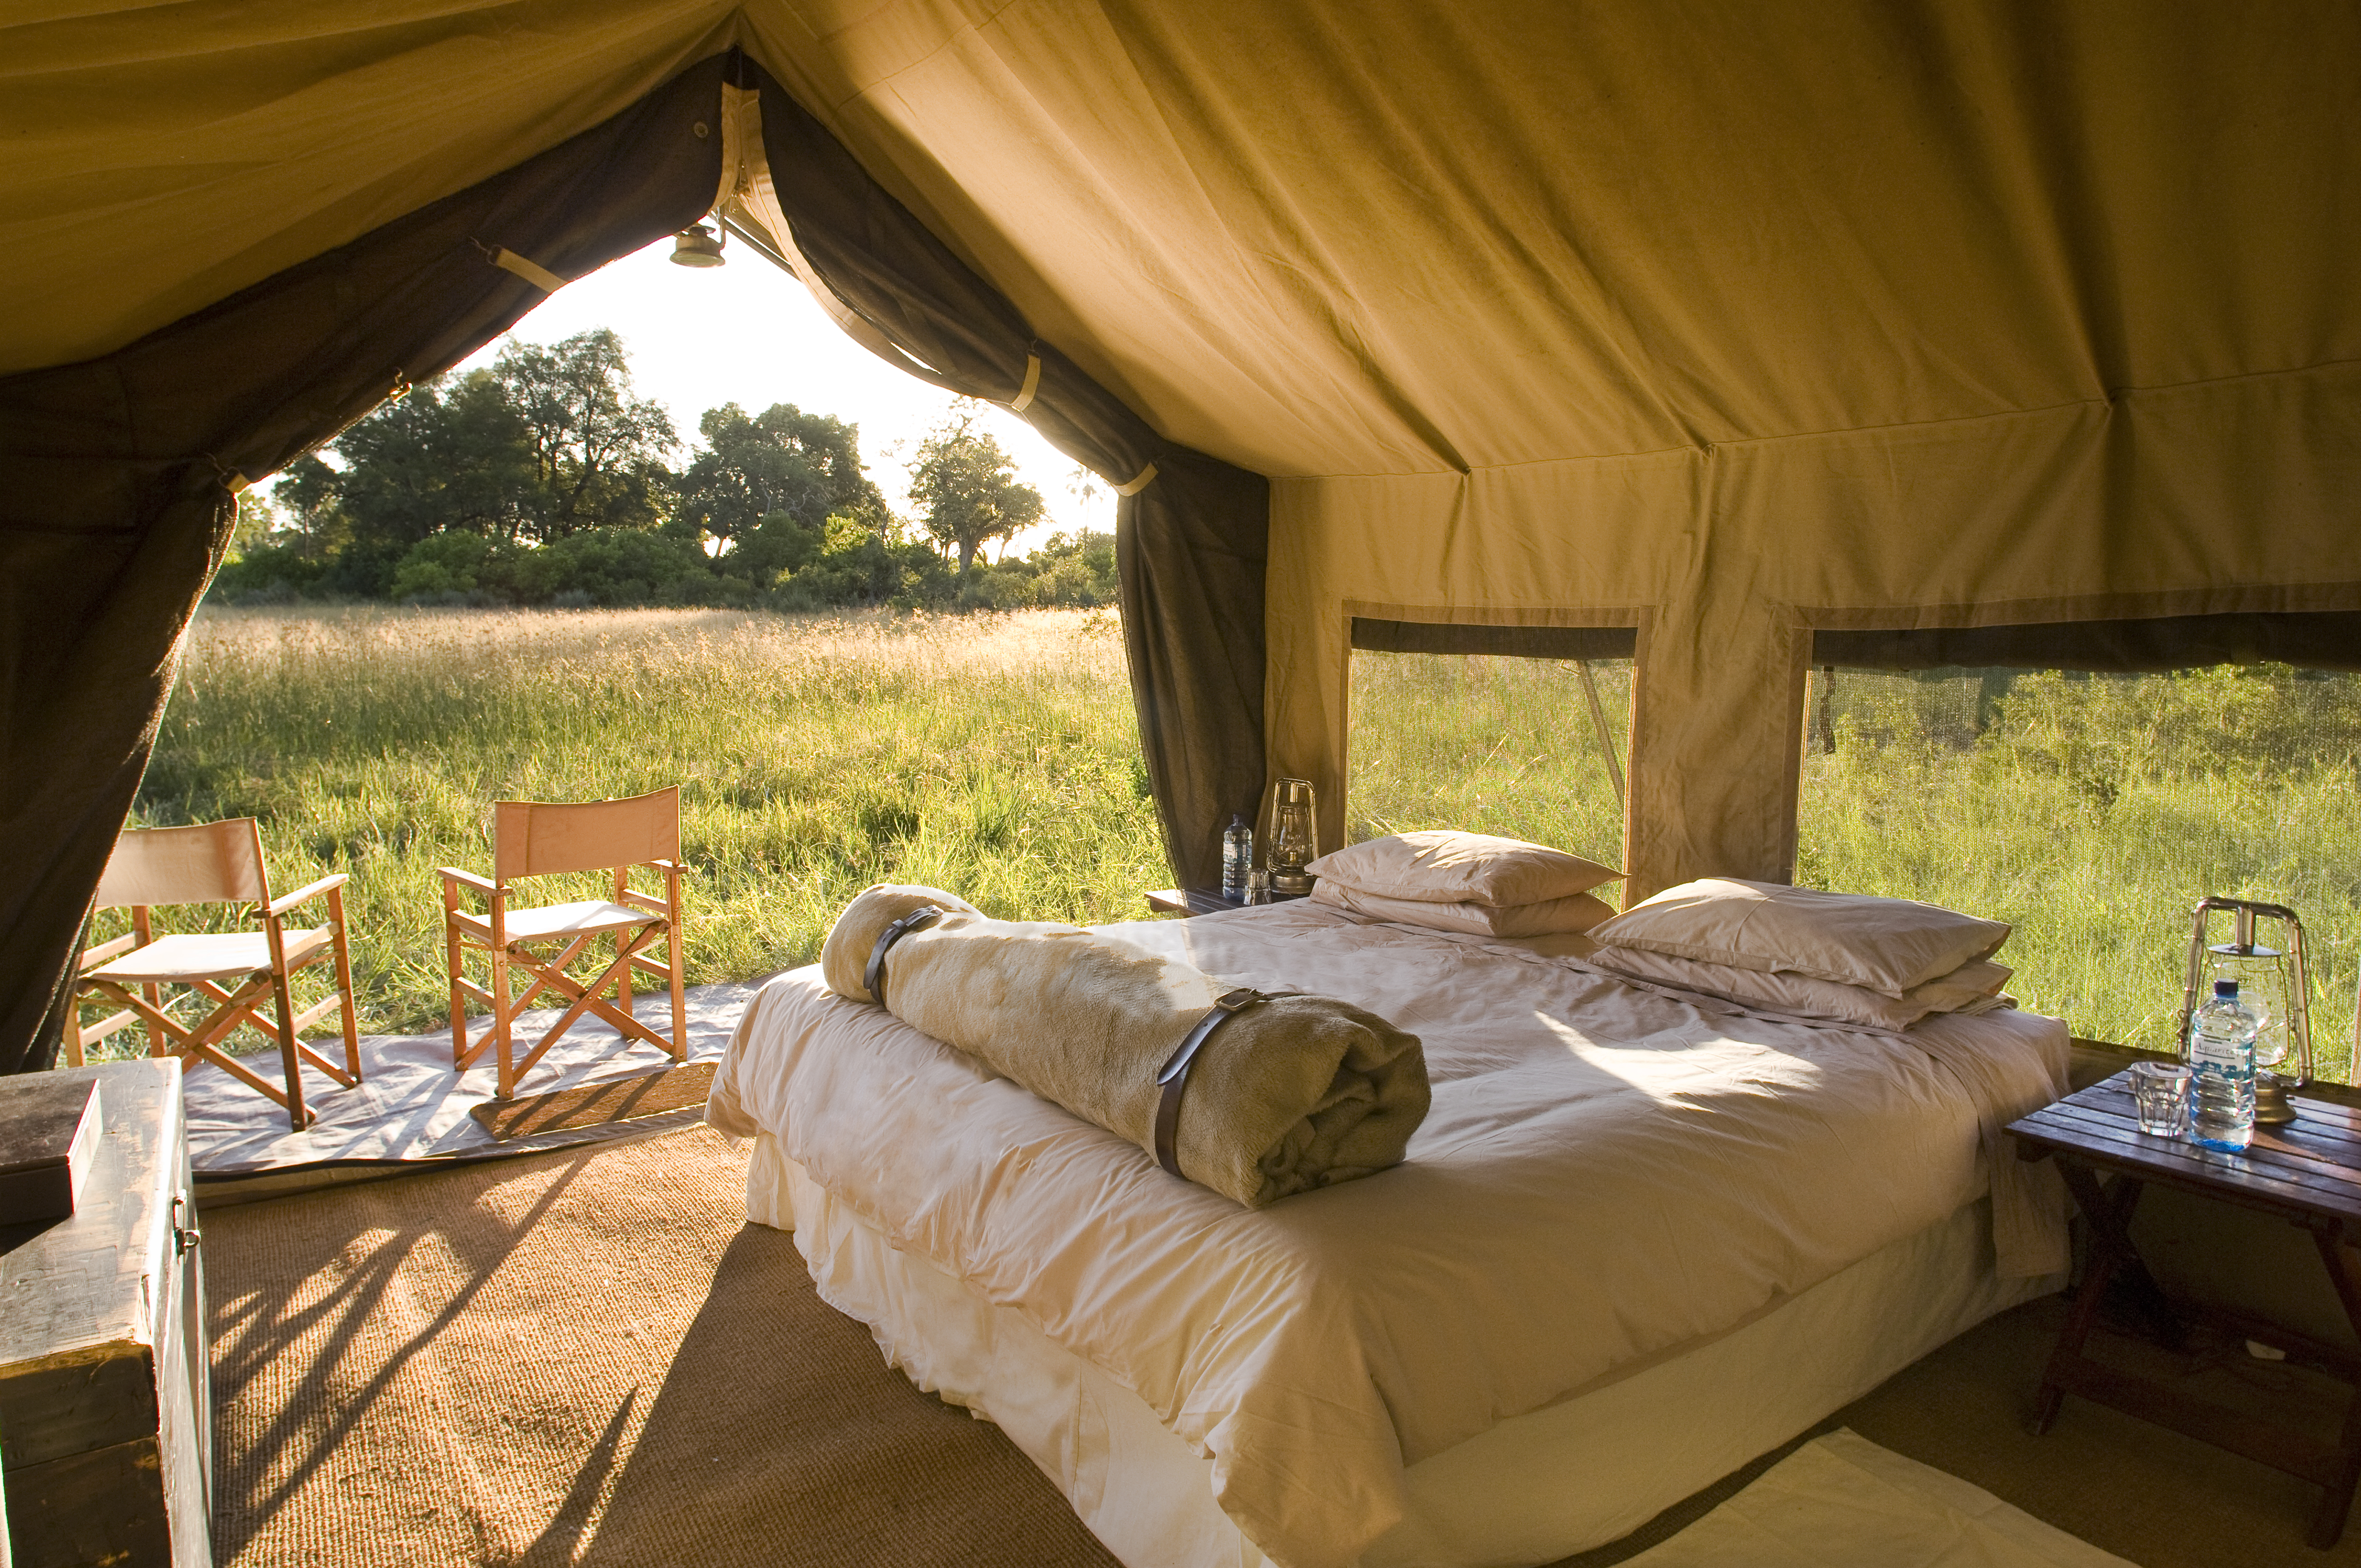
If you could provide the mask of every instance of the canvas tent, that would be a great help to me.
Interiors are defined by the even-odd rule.
[[[1626,857],[1640,892],[1703,872],[1784,878],[1792,863],[1800,680],[1817,659],[2151,666],[2260,652],[2352,666],[2361,583],[2350,543],[2361,465],[2359,11],[2330,3],[2248,7],[1883,0],[1799,7],[1672,0],[1646,6],[1423,0],[536,0],[141,5],[56,0],[0,27],[0,535],[5,542],[4,830],[17,871],[0,889],[0,1068],[24,1060],[135,783],[183,622],[218,547],[226,496],[504,328],[559,280],[733,200],[818,282],[849,326],[948,384],[1008,402],[1118,485],[1126,633],[1149,767],[1176,868],[1202,879],[1221,822],[1275,772],[1312,777],[1339,832],[1349,649],[1531,636],[1637,655]]]

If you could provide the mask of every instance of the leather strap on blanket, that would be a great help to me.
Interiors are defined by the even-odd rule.
[[[1186,1179],[1178,1161],[1176,1141],[1179,1114],[1189,1071],[1196,1055],[1221,1025],[1233,1015],[1267,998],[1252,988],[1238,988],[1222,995],[1199,1020],[1155,1078],[1161,1090],[1156,1113],[1153,1132],[1155,1158],[1168,1174]]]
[[[932,905],[913,911],[892,923],[881,933],[864,969],[862,986],[880,1006],[884,1004],[885,959],[890,949],[901,938],[942,916],[945,912]]]

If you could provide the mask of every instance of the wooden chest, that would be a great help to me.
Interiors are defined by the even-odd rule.
[[[178,1061],[141,1059],[67,1070],[101,1079],[104,1124],[99,1147],[71,1218],[0,1229],[0,1476],[13,1568],[60,1568],[69,1564],[209,1564],[210,1394],[201,1269]]]

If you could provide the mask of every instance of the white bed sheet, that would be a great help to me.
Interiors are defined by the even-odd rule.
[[[1624,1536],[1661,1510],[1781,1443],[1992,1313],[2059,1287],[2063,1279],[2001,1280],[1990,1269],[1989,1203],[1980,1200],[1927,1230],[1891,1245],[1741,1328],[1567,1400],[1512,1419],[1404,1471],[1405,1518],[1364,1552],[1361,1568],[1505,1568],[1547,1563]],[[801,1171],[766,1134],[758,1135],[748,1175],[749,1218],[794,1234],[823,1299],[869,1326],[885,1358],[919,1387],[997,1424],[1061,1492],[1083,1522],[1126,1568],[1265,1568],[1270,1561],[1215,1503],[1210,1462],[1165,1428],[1146,1403],[1091,1364],[1055,1344],[1016,1310],[994,1305],[924,1259],[897,1249]]]
[[[1128,1389],[1210,1465],[1216,1500],[1248,1538],[1286,1568],[1344,1568],[1406,1517],[1405,1471],[1486,1432],[1727,1334],[1886,1247],[1938,1224],[1987,1189],[1986,1146],[2003,1120],[2053,1097],[2066,1059],[2063,1025],[2009,1012],[1923,1026],[1906,1036],[1807,1025],[1627,983],[1569,959],[1297,905],[1106,930],[1238,983],[1328,992],[1369,1007],[1424,1037],[1436,1100],[1401,1168],[1253,1212],[1162,1174],[1141,1150],[1047,1103],[874,1008],[833,996],[808,970],[774,980],[748,1009],[708,1112],[724,1132],[764,1133],[848,1213]]]

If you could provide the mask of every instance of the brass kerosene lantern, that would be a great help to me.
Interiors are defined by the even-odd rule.
[[[2183,1051],[2209,958],[2213,978],[2238,981],[2240,1003],[2257,1014],[2261,1023],[2256,1043],[2256,1123],[2279,1125],[2297,1120],[2287,1091],[2308,1083],[2313,1068],[2308,1014],[2309,981],[2303,930],[2294,911],[2277,904],[2210,896],[2195,906],[2183,1002],[2179,1023],[2179,1041]],[[2257,944],[2254,924],[2257,916],[2278,920],[2288,933],[2285,950]],[[2233,940],[2208,946],[2209,914],[2224,908],[2234,913]],[[2275,1069],[2293,1053],[2295,1066],[2292,1075]]]
[[[1268,864],[1270,886],[1275,893],[1302,894],[1310,893],[1316,879],[1305,868],[1316,855],[1316,805],[1312,784],[1301,778],[1281,778],[1273,784],[1269,810]]]

